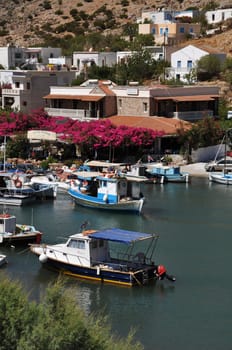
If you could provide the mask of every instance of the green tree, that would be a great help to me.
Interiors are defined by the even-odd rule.
[[[154,75],[157,67],[157,63],[152,57],[151,53],[147,50],[140,50],[142,51],[137,51],[133,53],[129,58],[128,56],[127,62],[122,64],[119,64],[117,68],[117,76],[118,80],[122,81],[123,85],[129,81],[137,81],[141,83],[146,79],[151,79]]]
[[[204,56],[198,61],[197,66],[197,74],[198,80],[209,80],[213,78],[218,77],[220,72],[221,72],[221,64],[219,58],[214,55],[209,54]]]
[[[74,350],[78,349],[85,350],[138,350],[142,349],[142,345],[134,341],[132,332],[124,339],[116,339],[112,333],[107,318],[102,315],[92,315],[86,316],[77,303],[74,290],[66,287],[61,280],[47,288],[45,295],[40,303],[31,302],[18,281],[14,283],[1,274],[0,279],[1,286],[0,293],[0,320],[1,324],[0,331],[1,350],[61,350],[65,349],[70,350]]]

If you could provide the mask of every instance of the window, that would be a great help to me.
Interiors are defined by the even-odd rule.
[[[27,82],[26,85],[27,90],[30,90],[30,82]]]
[[[187,68],[191,69],[192,67],[192,60],[188,60],[187,63]]]
[[[20,52],[16,52],[15,55],[15,59],[21,59],[22,58],[22,54]]]
[[[215,14],[212,14],[212,21],[215,21]]]
[[[164,32],[163,28],[160,28],[160,35],[163,35],[164,33]]]
[[[155,35],[156,33],[156,29],[153,27],[151,31],[151,34]]]
[[[68,242],[68,247],[80,249],[85,249],[85,241],[83,240],[70,240],[69,244]]]
[[[180,33],[184,33],[185,32],[185,28],[184,27],[180,27]]]
[[[15,87],[18,88],[20,87],[20,82],[15,82]]]
[[[146,112],[147,112],[148,108],[148,106],[147,102],[144,102],[143,105],[143,111]]]
[[[119,99],[119,107],[121,110],[122,106],[122,99]]]
[[[220,20],[224,21],[225,19],[225,14],[226,13],[222,12],[222,19]]]
[[[181,68],[181,61],[179,59],[177,62],[177,68]]]

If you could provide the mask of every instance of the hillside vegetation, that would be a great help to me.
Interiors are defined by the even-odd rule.
[[[69,41],[71,37],[76,38],[90,34],[101,33],[105,35],[116,34],[120,35],[124,25],[136,23],[136,19],[141,16],[142,11],[147,10],[158,10],[163,8],[177,10],[182,10],[190,8],[202,8],[213,2],[205,0],[171,0],[145,0],[107,0],[69,0],[0,0],[0,46],[11,44],[22,46],[33,46],[54,43],[58,45],[63,41]],[[226,52],[230,51],[231,31],[207,40],[212,40],[213,45]],[[219,3],[221,7],[231,5],[228,0],[223,0]]]

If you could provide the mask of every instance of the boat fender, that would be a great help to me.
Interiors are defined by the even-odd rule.
[[[103,196],[103,199],[107,204],[108,200],[108,195],[106,194]]]
[[[42,253],[39,257],[39,261],[42,263],[46,263],[48,258],[47,259],[47,255],[44,253]]]
[[[101,273],[100,266],[97,266],[97,275],[101,275],[99,274]]]

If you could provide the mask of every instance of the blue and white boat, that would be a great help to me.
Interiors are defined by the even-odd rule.
[[[124,230],[117,228],[97,230],[88,230],[72,235],[68,238],[66,243],[52,245],[48,244],[38,245],[34,244],[30,246],[30,251],[38,256],[41,263],[56,270],[61,271],[65,274],[73,276],[103,283],[111,283],[126,286],[145,285],[156,279],[162,279],[166,278],[172,281],[176,281],[174,277],[167,274],[165,267],[162,265],[155,265],[153,258],[158,236],[145,233]]]
[[[228,185],[232,185],[232,174],[228,173],[225,171],[221,172],[210,172],[209,175],[209,181],[221,184]]]
[[[86,207],[106,210],[127,211],[140,213],[142,209],[145,199],[141,191],[141,180],[137,179],[132,179],[130,180],[123,176],[118,175],[114,173],[107,173],[101,174],[98,172],[85,171],[77,173],[77,177],[80,182],[79,186],[73,186],[68,190],[68,194],[74,199],[75,203]]]
[[[189,173],[184,172],[183,174],[180,170],[180,166],[170,165],[164,165],[161,163],[147,163],[146,166],[147,166],[147,170],[146,171],[152,176],[159,178],[161,183],[166,182],[175,182],[188,183],[189,181]]]

